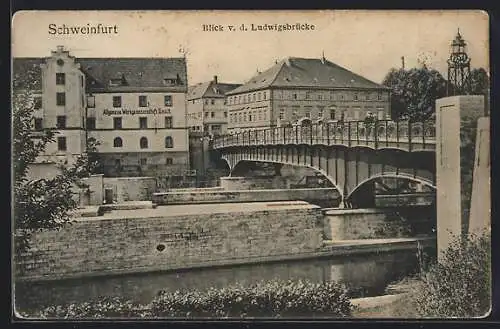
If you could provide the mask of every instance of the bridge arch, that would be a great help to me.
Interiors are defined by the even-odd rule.
[[[419,183],[426,186],[435,191],[436,187],[433,182],[426,178],[407,174],[403,173],[389,172],[378,174],[369,177],[360,182],[357,186],[352,189],[348,195],[344,197],[344,202],[350,205],[354,203],[355,204],[357,203],[355,197],[366,187],[368,183],[375,183],[378,178],[392,178],[405,180],[407,181]],[[370,196],[375,197],[376,194],[374,190],[369,192]],[[399,194],[400,190],[395,193]],[[376,188],[373,185],[372,188]]]
[[[309,168],[320,174],[326,178],[332,186],[336,188],[339,192],[342,197],[343,193],[343,187],[338,185],[332,177],[325,171],[316,167],[308,165],[302,165],[289,162],[275,161],[269,160],[271,161],[243,159],[238,161],[237,161],[231,171],[231,175],[238,165],[245,162],[254,162],[267,163],[280,164],[284,164],[295,167],[304,167]]]

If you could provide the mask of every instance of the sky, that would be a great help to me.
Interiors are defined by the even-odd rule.
[[[277,61],[288,57],[321,58],[322,54],[329,60],[371,80],[380,83],[389,69],[401,67],[404,56],[406,68],[418,67],[423,60],[427,66],[438,70],[446,77],[447,60],[450,50],[450,43],[457,33],[457,28],[467,42],[472,68],[481,67],[489,69],[489,19],[487,13],[475,10],[417,11],[308,10],[304,11],[87,11],[27,11],[15,13],[12,23],[12,56],[17,57],[46,57],[61,44],[75,57],[187,57],[188,84],[209,81],[217,74],[219,82],[240,83],[248,80],[258,72],[271,67]],[[93,26],[99,24],[116,27],[117,34],[73,35],[59,35],[49,34],[49,25],[56,26]],[[252,31],[251,26],[266,24],[303,24],[314,25],[314,30],[302,31]],[[203,31],[203,24],[223,25],[223,31]],[[248,31],[239,30],[243,23]],[[228,25],[234,26],[234,31],[229,30]]]

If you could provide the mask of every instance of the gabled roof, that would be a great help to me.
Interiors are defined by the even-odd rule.
[[[184,58],[76,58],[75,62],[80,64],[80,70],[86,75],[87,85],[87,91],[100,92],[111,92],[143,90],[148,91],[172,91],[187,92],[187,77],[186,62]],[[39,90],[41,87],[41,72],[40,65],[45,62],[45,58],[13,58],[13,77],[17,74],[21,76],[25,76],[31,71],[35,75],[36,85]],[[168,81],[175,80],[173,84]]]
[[[307,87],[311,88],[340,89],[350,88],[367,89],[386,89],[388,88],[369,80],[338,65],[325,59],[317,59],[290,57],[277,63],[267,70],[255,76],[239,88],[236,88],[227,94],[230,95],[272,87]]]
[[[188,88],[187,100],[190,100],[207,97],[216,98],[224,98],[226,93],[242,85],[241,84],[215,83],[213,80],[208,82],[200,83],[195,85]]]

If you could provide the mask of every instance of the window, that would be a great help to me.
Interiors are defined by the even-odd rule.
[[[227,118],[228,116],[228,115],[227,111],[224,111],[224,118]]]
[[[113,141],[113,147],[122,147],[123,145],[122,139],[120,137],[116,137]]]
[[[205,100],[205,105],[208,105],[208,100]]]
[[[173,148],[173,138],[171,136],[167,136],[166,138],[165,136],[165,148]]]
[[[266,92],[263,92],[263,99],[266,100]]]
[[[215,116],[215,112],[211,112],[211,118],[214,118]]]
[[[306,92],[305,97],[305,99],[310,99],[310,92]]]
[[[173,124],[172,119],[172,117],[168,116],[166,117],[165,118],[165,128],[169,128],[168,129],[172,128]]]
[[[148,106],[147,101],[147,96],[143,95],[140,95],[139,98],[139,107],[146,107]]]
[[[357,101],[358,99],[358,93],[354,93],[354,100]]]
[[[66,128],[66,116],[57,116],[57,128],[63,129]]]
[[[56,105],[59,106],[64,106],[66,102],[65,101],[65,93],[63,92],[57,92],[56,95]]]
[[[382,92],[378,92],[377,98],[379,101],[382,100]]]
[[[120,117],[116,117],[114,118],[113,119],[113,125],[114,129],[122,129],[122,118]]]
[[[122,105],[122,103],[121,96],[113,96],[113,107],[118,108],[116,107],[121,107]]]
[[[172,96],[170,95],[165,95],[164,98],[164,106],[172,106]]]
[[[295,92],[292,97],[294,98],[292,99],[297,99],[297,95]]]
[[[94,117],[88,117],[86,121],[87,121],[86,125],[89,130],[92,130],[96,128],[96,118]]]
[[[42,98],[41,96],[38,96],[34,97],[34,108],[35,110],[43,108],[42,107]]]
[[[173,163],[173,159],[171,158],[166,158],[166,164],[168,165],[172,165]]]
[[[147,127],[147,117],[140,117],[139,120],[139,128],[142,129],[146,129]]]
[[[209,114],[209,112],[205,112],[205,118],[208,118]]]
[[[67,150],[66,137],[58,137],[57,140],[58,150],[61,151],[65,151]]]
[[[259,102],[261,99],[261,94],[259,91],[257,98],[258,97]]]
[[[56,85],[65,85],[65,73],[56,73]]]
[[[43,129],[42,118],[35,118],[34,121],[34,129],[37,131],[39,131]]]
[[[323,112],[321,109],[318,113],[318,119],[323,118]]]
[[[140,142],[140,148],[143,149],[148,148],[148,139],[145,137],[141,137]]]
[[[214,105],[215,104],[215,100],[213,98],[211,101],[211,105]]]
[[[336,118],[336,113],[335,109],[330,109],[330,118],[331,120],[335,120]]]
[[[95,96],[88,96],[87,99],[87,107],[90,108],[95,108]]]
[[[320,93],[318,96],[318,100],[322,100],[322,96]]]
[[[309,118],[311,117],[311,112],[309,111],[308,110],[305,114],[306,117]]]
[[[141,158],[140,160],[140,164],[141,166],[145,166],[147,163],[147,159],[145,158]]]
[[[370,94],[371,93],[367,92],[365,98],[366,100],[370,100]]]

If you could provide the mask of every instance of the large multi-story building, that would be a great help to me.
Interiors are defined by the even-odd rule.
[[[28,72],[33,72],[34,83],[30,88],[35,97],[35,111],[34,130],[51,129],[56,131],[55,142],[48,144],[45,151],[39,160],[49,162],[71,162],[80,154],[86,151],[86,142],[91,136],[99,142],[98,155],[102,172],[109,176],[182,176],[189,167],[189,154],[188,131],[186,123],[186,102],[187,82],[186,63],[184,58],[75,58],[61,46],[52,52],[48,58],[15,58],[13,62],[13,73],[24,75]]]
[[[362,120],[369,112],[381,119],[388,118],[390,110],[389,88],[382,86],[335,64],[323,58],[315,59],[289,57],[250,79],[248,82],[226,94],[226,102],[229,114],[228,131],[233,132],[271,126],[279,126],[296,123],[300,120],[308,119],[313,122],[321,119],[330,120]]]
[[[213,135],[224,134],[227,130],[228,120],[225,95],[229,91],[241,86],[241,84],[219,83],[216,75],[212,81],[197,84],[188,88],[187,103],[187,111],[188,115],[187,120],[191,131],[207,133]]]

